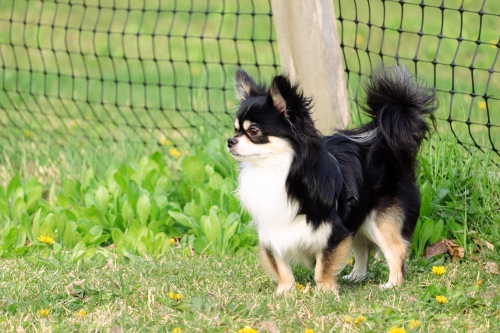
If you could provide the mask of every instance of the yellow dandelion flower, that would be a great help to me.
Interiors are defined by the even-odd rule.
[[[48,245],[53,245],[55,242],[53,238],[48,236],[39,236],[37,239],[41,242]]]
[[[175,244],[175,237],[174,239],[173,237],[169,239],[169,245],[172,246]]]
[[[182,333],[182,332],[181,328],[177,328],[179,327],[175,328],[174,328],[172,332],[173,333]]]
[[[479,286],[482,285],[483,281],[484,280],[479,280],[475,283]]]
[[[391,327],[388,331],[388,333],[405,333],[405,332],[404,328],[400,327],[392,326],[394,327]]]
[[[174,148],[170,148],[169,153],[170,156],[177,158],[179,158],[182,154],[178,149]]]
[[[301,291],[302,292],[306,291],[305,290],[305,286],[301,284],[296,282],[295,285],[297,290]]]
[[[85,309],[81,309],[75,313],[75,315],[81,318],[84,318],[85,317],[87,313]]]
[[[305,331],[305,333],[314,333],[314,330],[312,329],[306,328]]]
[[[412,330],[421,326],[421,322],[419,320],[415,320],[413,319],[411,320],[410,321],[408,327],[411,331]]]
[[[364,41],[364,39],[362,35],[358,34],[356,36],[356,44],[362,44]]]
[[[436,297],[436,301],[440,304],[445,304],[449,301],[448,300],[445,296],[441,296],[439,295],[437,296]]]
[[[31,132],[29,130],[25,130],[24,132],[24,136],[27,138],[29,138],[31,136]]]
[[[477,104],[480,109],[485,110],[487,109],[487,105],[485,101],[479,101]]]
[[[249,326],[246,326],[236,332],[239,333],[258,333],[258,330],[255,329]]]
[[[172,300],[179,301],[183,299],[182,295],[177,293],[169,292],[169,298]]]
[[[361,315],[359,315],[354,321],[354,325],[357,326],[359,324],[367,321],[367,318],[365,316]]]
[[[348,265],[352,265],[354,262],[354,258],[352,255],[351,257],[346,259],[346,264]]]
[[[440,276],[446,273],[446,268],[443,266],[433,266],[432,269],[431,273]]]
[[[353,321],[353,317],[350,316],[346,316],[344,320],[345,323],[348,324],[352,323]]]
[[[49,309],[41,309],[38,311],[38,315],[41,317],[47,317],[50,311]]]

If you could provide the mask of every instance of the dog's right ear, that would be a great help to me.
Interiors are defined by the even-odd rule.
[[[235,76],[234,81],[235,92],[237,98],[240,103],[246,99],[251,96],[258,96],[261,89],[249,75],[245,71],[238,69]]]

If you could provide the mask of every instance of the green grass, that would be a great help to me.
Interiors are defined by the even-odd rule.
[[[245,326],[250,326],[262,332],[305,332],[306,327],[317,332],[385,332],[392,326],[405,327],[407,333],[410,319],[418,319],[423,326],[414,332],[493,332],[499,329],[500,280],[498,276],[488,274],[482,269],[481,262],[468,261],[456,262],[437,260],[410,260],[408,267],[408,279],[401,289],[381,292],[377,287],[387,276],[386,265],[374,259],[369,262],[373,275],[367,281],[359,284],[343,283],[338,299],[333,294],[315,291],[311,272],[301,269],[296,270],[297,280],[310,288],[308,292],[292,291],[282,298],[274,295],[276,286],[263,273],[253,253],[223,258],[182,255],[182,248],[174,248],[159,259],[130,261],[119,258],[106,250],[90,259],[77,262],[70,261],[66,253],[52,254],[47,250],[23,258],[3,260],[0,264],[0,326],[3,332],[13,332],[21,326],[28,332],[106,332],[113,326],[119,326],[126,332],[172,332],[177,326],[184,332],[235,332]],[[84,286],[78,290],[79,297],[68,295],[67,290],[75,281],[84,280]],[[430,273],[431,266],[445,264],[447,271],[441,278]],[[356,317],[364,315],[368,320],[358,325],[344,323],[347,316]],[[436,294],[447,296],[449,303],[440,306],[435,299]],[[169,292],[181,294],[182,299],[179,303],[169,298]],[[42,319],[37,313],[42,309],[50,309],[48,316]],[[74,314],[82,309],[88,313],[83,319]]]

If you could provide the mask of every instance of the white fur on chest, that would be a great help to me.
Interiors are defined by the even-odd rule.
[[[324,224],[316,230],[306,221],[305,215],[297,215],[299,207],[297,202],[288,199],[285,184],[293,156],[289,154],[279,154],[271,160],[267,159],[261,163],[242,162],[240,170],[238,195],[244,207],[248,209],[253,218],[253,222],[257,230],[260,244],[273,249],[274,253],[286,260],[291,260],[309,266],[313,263],[317,253],[326,247],[331,231],[331,225]]]

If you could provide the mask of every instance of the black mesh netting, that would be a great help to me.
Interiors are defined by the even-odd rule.
[[[281,71],[269,0],[177,0],[60,0],[52,1],[0,0],[0,142],[11,143],[13,139],[64,144],[70,140],[111,142],[121,140],[175,144],[193,142],[201,126],[220,131],[231,128],[235,102],[232,87],[232,77],[237,67],[241,67],[265,82]],[[334,0],[349,94],[355,102],[358,97],[358,84],[370,71],[370,65],[381,61],[406,63],[412,71],[425,79],[437,89],[441,107],[438,113],[440,135],[452,135],[463,145],[500,153],[500,67],[499,54],[500,1],[486,0]]]
[[[0,61],[1,65],[0,120],[0,137],[7,140],[17,137],[38,142],[43,139],[62,144],[75,137],[83,140],[118,141],[123,140],[148,142],[152,139],[161,144],[170,143],[190,142],[200,126],[214,128],[231,127],[234,113],[234,95],[231,78],[239,66],[262,79],[270,78],[278,72],[275,35],[273,29],[271,10],[268,0],[252,1],[90,0],[50,1],[0,0]]]

